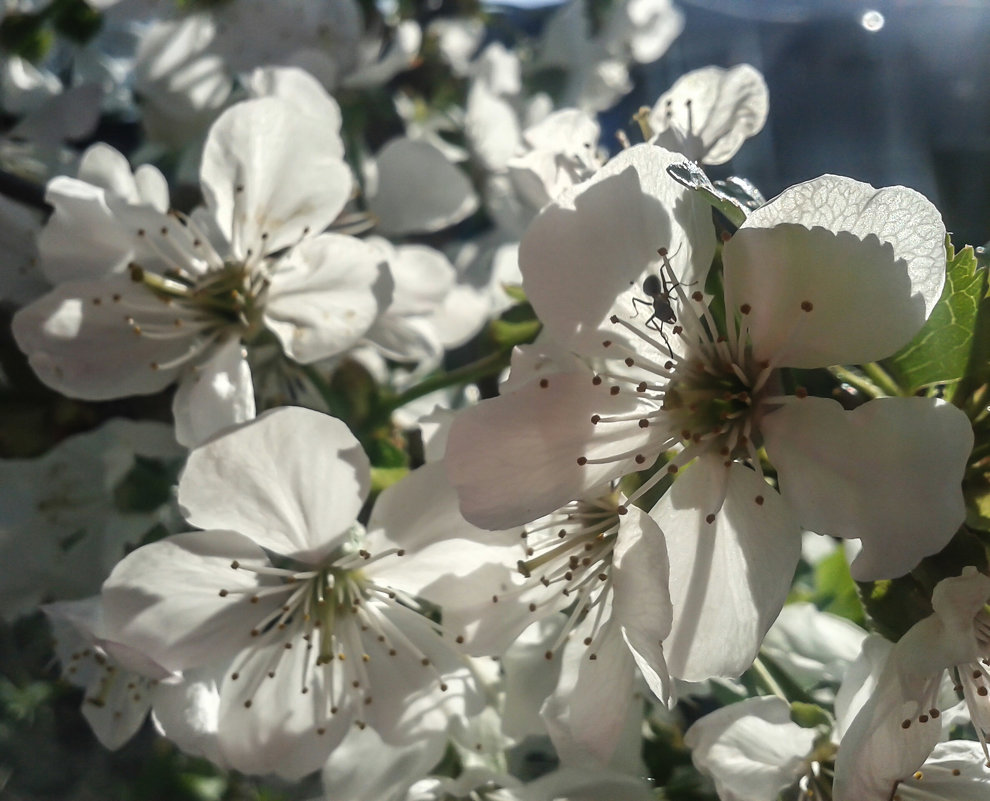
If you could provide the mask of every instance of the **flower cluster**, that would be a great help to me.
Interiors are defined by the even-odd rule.
[[[637,67],[660,59],[684,27],[670,0],[565,1],[529,32],[511,29],[497,42],[469,6],[425,12],[414,4],[261,0],[182,4],[59,0],[18,8],[0,24],[22,50],[3,55],[2,110],[21,121],[0,142],[0,166],[26,185],[0,207],[12,247],[0,292],[12,333],[0,346],[8,423],[0,432],[0,615],[6,640],[42,639],[0,676],[0,775],[30,798],[7,733],[32,727],[45,706],[81,687],[82,715],[106,749],[155,747],[179,782],[206,771],[214,797],[236,798],[243,781],[259,796],[312,799],[318,775],[328,801],[718,799],[726,801],[990,798],[990,504],[990,361],[987,271],[972,249],[954,247],[938,209],[919,192],[825,174],[767,198],[741,177],[716,180],[769,116],[769,89],[752,65],[692,70],[641,111],[610,153],[599,114],[630,94]],[[82,798],[75,773],[53,793]],[[103,136],[113,122],[131,136]]]

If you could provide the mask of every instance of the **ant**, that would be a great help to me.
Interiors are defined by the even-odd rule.
[[[666,344],[668,351],[672,353],[671,347],[663,328],[663,323],[674,324],[678,320],[671,304],[673,290],[682,284],[676,281],[668,285],[662,266],[657,274],[651,274],[646,277],[642,286],[642,291],[650,300],[644,300],[636,297],[632,301],[635,309],[637,304],[645,305],[653,310],[645,325],[649,328],[658,332]],[[661,248],[657,251],[663,261],[663,265],[670,271],[670,266],[665,248]]]

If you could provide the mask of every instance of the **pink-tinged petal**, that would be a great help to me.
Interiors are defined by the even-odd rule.
[[[204,148],[201,175],[205,198],[238,259],[274,252],[297,242],[308,233],[318,233],[328,226],[343,208],[351,192],[352,176],[320,121],[296,113],[290,104],[276,98],[263,98],[236,104],[221,115],[211,128]]]
[[[449,162],[439,150],[428,143],[403,137],[389,141],[377,155],[375,163],[377,190],[368,200],[369,208],[378,219],[381,231],[391,235],[437,231],[450,226],[468,217],[478,208],[479,200],[464,172]]]
[[[872,361],[891,355],[910,340],[926,319],[925,298],[912,284],[907,262],[897,257],[892,246],[872,236],[861,239],[852,234],[788,223],[769,228],[741,227],[723,249],[727,303],[735,309],[751,307],[739,325],[749,329],[755,359],[773,360],[775,365],[807,368]]]
[[[693,761],[700,771],[713,778],[721,801],[764,801],[777,797],[782,790],[795,783],[803,772],[817,735],[814,729],[803,728],[791,721],[789,705],[777,696],[751,698],[727,706],[700,719],[685,734],[685,742],[691,750]]]
[[[860,581],[899,576],[914,567],[923,557],[939,551],[953,535],[965,516],[961,482],[974,435],[963,412],[939,400],[922,398],[889,398],[873,400],[852,411],[846,411],[834,400],[809,397],[786,405],[768,414],[761,423],[767,451],[778,472],[780,491],[801,526],[823,534],[862,540],[863,549],[852,564],[852,575]]]
[[[231,527],[273,553],[315,564],[347,542],[347,535],[369,491],[370,471],[368,460],[355,438],[340,420],[301,407],[282,407],[262,414],[255,420],[223,434],[192,452],[179,482],[178,499],[190,523],[201,528]]]
[[[633,393],[611,394],[606,381],[596,385],[589,373],[572,373],[551,376],[535,381],[506,396],[491,399],[461,413],[452,423],[446,458],[448,476],[456,488],[465,519],[483,528],[502,529],[524,524],[553,511],[615,477],[650,465],[635,463],[636,449],[647,443],[654,434],[634,418],[625,423],[591,424],[592,416],[631,415],[638,407]],[[599,465],[593,461],[604,456],[605,461]]]
[[[670,567],[670,594],[673,607],[673,628],[663,647],[671,675],[686,681],[698,681],[715,676],[737,676],[752,664],[764,636],[784,604],[800,554],[801,535],[781,497],[754,471],[736,462],[729,468],[724,505],[716,513],[710,505],[709,484],[715,472],[726,471],[719,459],[699,459],[681,474],[651,513],[665,533]]]
[[[392,300],[393,283],[380,252],[372,246],[353,237],[335,234],[325,234],[300,243],[279,260],[272,278],[264,314],[265,323],[277,336],[286,354],[296,361],[306,364],[334,355],[356,344]]]
[[[167,670],[176,671],[198,666],[238,651],[252,641],[251,632],[270,612],[265,603],[251,603],[252,592],[261,587],[255,573],[248,569],[232,569],[234,561],[247,568],[268,566],[269,562],[263,551],[244,536],[235,532],[214,530],[181,534],[138,548],[118,563],[105,583],[102,594],[106,637],[145,655]],[[273,596],[275,604],[281,604],[281,596]]]
[[[90,400],[101,400],[157,392],[172,383],[185,363],[203,350],[203,343],[194,330],[183,336],[183,321],[176,311],[157,299],[145,286],[122,274],[102,280],[70,282],[60,285],[16,314],[12,326],[15,339],[39,377],[45,384],[69,396]],[[142,335],[141,331],[165,327],[177,333],[170,339]]]
[[[631,298],[643,298],[642,283],[646,270],[656,271],[659,248],[666,248],[672,255],[675,269],[685,282],[703,282],[716,246],[708,204],[666,175],[666,167],[684,158],[653,145],[640,145],[621,152],[588,181],[567,191],[542,211],[528,230],[520,246],[519,261],[528,298],[554,338],[571,349],[583,353],[598,353],[603,338],[614,338],[615,327],[607,322],[613,313],[631,316],[635,311]]]
[[[246,359],[244,349],[239,339],[233,338],[222,344],[206,362],[191,369],[183,375],[173,400],[173,414],[175,421],[175,435],[178,442],[189,448],[198,446],[224,428],[253,419],[256,413],[254,390],[250,368]]]
[[[670,633],[672,624],[672,608],[668,589],[669,566],[664,536],[658,525],[645,512],[631,505],[626,514],[620,517],[620,526],[612,562],[613,598],[613,615],[620,627],[625,642],[651,690],[666,705],[672,701],[672,684],[664,656],[662,643]]]
[[[912,293],[923,297],[926,318],[940,297],[945,279],[945,226],[937,209],[928,199],[916,191],[900,186],[877,189],[869,185],[846,177],[826,175],[788,189],[762,207],[750,213],[743,228],[769,228],[784,223],[799,224],[806,228],[821,227],[834,233],[847,232],[862,240],[875,236],[882,243],[891,244],[895,260],[903,262],[910,279]]]
[[[343,701],[335,701],[331,689],[333,679],[339,684],[342,678],[335,664],[317,668],[312,652],[301,637],[288,641],[275,639],[265,645],[248,649],[234,659],[221,683],[218,716],[218,748],[226,763],[237,770],[252,774],[274,773],[287,779],[296,780],[320,768],[332,750],[353,727],[356,713],[348,692],[342,693]]]
[[[565,763],[581,765],[590,758],[604,764],[612,758],[626,723],[635,689],[635,672],[634,661],[622,635],[621,628],[613,614],[599,629],[591,645],[586,646],[583,640],[592,633],[589,626],[576,626],[564,651],[560,682],[557,688],[544,704],[542,714],[558,752]]]

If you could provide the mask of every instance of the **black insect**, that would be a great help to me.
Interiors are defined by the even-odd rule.
[[[677,286],[681,286],[680,282],[668,283],[664,273],[664,267],[670,270],[666,249],[661,248],[658,252],[663,260],[663,264],[657,274],[651,274],[646,277],[642,286],[642,291],[650,300],[633,298],[634,309],[639,304],[651,308],[652,312],[645,325],[649,328],[658,332],[666,344],[668,351],[672,352],[670,344],[663,330],[663,324],[674,324],[678,320],[671,304],[673,291]]]

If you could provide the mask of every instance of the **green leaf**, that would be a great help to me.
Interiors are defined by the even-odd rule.
[[[974,343],[973,335],[986,274],[977,268],[977,259],[972,247],[968,245],[957,253],[947,239],[947,279],[943,294],[926,323],[910,343],[883,363],[909,395],[936,384],[955,384],[965,375]]]
[[[666,171],[674,180],[686,187],[698,191],[708,203],[727,218],[735,227],[741,225],[746,220],[746,210],[740,202],[715,186],[701,168],[695,162],[684,162],[669,166]]]
[[[850,574],[845,554],[842,548],[837,548],[833,553],[819,562],[814,568],[816,592],[810,599],[819,609],[848,619],[855,623],[862,625],[865,619],[856,586]]]

